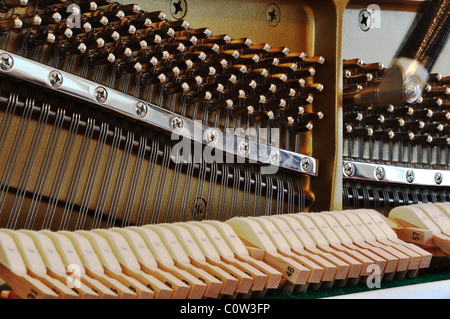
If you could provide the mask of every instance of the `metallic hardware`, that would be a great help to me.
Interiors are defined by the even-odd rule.
[[[147,104],[146,104],[142,102],[138,102],[136,105],[136,114],[141,118],[145,118],[147,116],[148,112],[148,108]]]
[[[51,85],[56,88],[61,86],[63,79],[61,74],[59,71],[53,70],[55,71],[50,72],[49,79]]]
[[[183,127],[183,120],[181,118],[177,116],[172,119],[172,128],[176,131],[180,131]]]
[[[411,170],[407,170],[406,175],[406,180],[408,183],[412,183],[414,180],[414,172]]]
[[[146,103],[137,98],[110,88],[99,87],[97,83],[64,71],[59,71],[65,81],[56,89],[63,94],[83,100],[136,119],[136,106],[139,102]],[[196,121],[180,116],[153,104],[147,103],[148,113],[145,118],[138,119],[168,132],[176,131],[178,135],[203,144],[209,144],[203,136],[211,134],[205,134],[211,128]],[[302,162],[304,155],[254,141],[248,139],[248,159],[263,164],[275,164],[282,168],[317,177],[317,160],[308,156],[311,166],[309,171],[302,170]],[[14,68],[7,72],[9,76],[53,90],[57,90],[49,83],[48,74],[53,70],[48,66],[17,55],[0,50],[0,57],[7,55],[14,61]],[[215,138],[214,147],[218,150],[231,154],[242,157],[238,149],[241,142],[246,139],[235,135],[215,130]],[[199,136],[195,134],[196,129],[203,133]],[[176,119],[174,128],[174,115],[182,121]],[[214,138],[210,135],[208,139]]]
[[[378,180],[382,180],[385,174],[384,168],[380,166],[378,167],[377,167],[375,171],[375,175]]]
[[[171,14],[174,18],[179,20],[180,19],[184,18],[187,12],[187,4],[186,0],[171,0],[170,3],[170,10]]]
[[[278,5],[277,5],[273,3],[269,5],[266,12],[266,21],[271,27],[275,27],[280,23],[281,19],[281,11]]]
[[[350,179],[371,181],[411,185],[449,187],[450,185],[450,170],[438,170],[428,169],[412,168],[389,165],[381,165],[372,163],[349,161],[344,161],[343,166],[343,175],[344,179]],[[353,167],[353,174],[351,175],[347,174],[349,167]]]
[[[355,167],[352,162],[348,162],[344,164],[344,170],[343,168],[344,175],[348,177],[352,176],[355,172]]]
[[[94,95],[97,101],[97,102],[101,103],[105,103],[107,99],[107,92],[105,88],[101,87],[97,87],[95,90]]]
[[[1,55],[0,53],[0,66],[1,70],[5,71],[9,71],[13,67],[13,63],[14,63],[13,59],[10,55],[6,53],[2,53]]]

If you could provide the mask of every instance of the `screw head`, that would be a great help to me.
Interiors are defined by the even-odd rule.
[[[383,167],[380,166],[376,168],[375,172],[375,176],[378,180],[382,180],[384,178],[385,172]]]
[[[271,159],[272,163],[277,165],[278,164],[279,164],[281,160],[280,153],[278,150],[274,150],[276,151],[272,151],[271,155]]]
[[[406,173],[406,180],[408,183],[412,183],[414,180],[414,172],[412,170],[408,170]]]
[[[56,88],[61,86],[63,82],[63,78],[61,73],[55,70],[53,71],[51,71],[49,75],[49,80],[51,85]]]
[[[243,155],[247,155],[249,152],[249,145],[248,141],[244,140],[242,140],[239,144],[239,153]]]
[[[143,118],[147,116],[148,112],[148,108],[147,104],[146,104],[142,102],[138,102],[136,105],[136,106],[135,110],[138,117]]]
[[[5,71],[9,71],[13,66],[13,59],[10,55],[6,53],[2,53],[1,55],[0,53],[0,66],[1,70]]]
[[[348,177],[352,176],[354,174],[355,170],[354,164],[350,162],[348,162],[344,164],[344,175]]]
[[[273,3],[269,5],[266,11],[266,21],[270,27],[275,27],[280,23],[281,19],[281,11],[278,5],[277,5]]]
[[[312,165],[311,159],[307,157],[304,157],[301,162],[302,169],[307,172],[308,171],[311,169]]]
[[[171,14],[174,18],[179,20],[180,19],[184,18],[187,12],[187,4],[186,0],[171,0],[170,3],[170,10]]]
[[[205,138],[208,144],[212,144],[211,145],[216,143],[218,138],[217,132],[213,129],[207,129],[205,133]]]
[[[106,102],[107,98],[107,92],[105,88],[101,87],[97,87],[94,94],[96,99],[99,103],[103,103]]]
[[[176,116],[178,117],[174,117],[171,122],[172,128],[176,131],[180,131],[183,127],[183,121],[180,117]]]
[[[441,173],[440,172],[436,172],[435,177],[435,183],[438,185],[442,184],[443,180],[443,177]]]
[[[358,23],[361,30],[365,32],[369,30],[371,27],[372,21],[371,12],[366,9],[362,9],[364,10],[361,10],[358,16]]]
[[[421,91],[420,87],[415,83],[414,82],[410,82],[404,85],[404,87],[403,92],[404,90],[404,94],[408,102],[411,103],[417,100],[420,95]]]

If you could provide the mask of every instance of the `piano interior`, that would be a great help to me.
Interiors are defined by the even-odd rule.
[[[349,294],[357,287],[382,295],[385,287],[402,286],[397,295],[429,297],[427,288],[410,288],[408,282],[440,276],[436,284],[449,286],[450,222],[450,82],[449,45],[444,45],[419,98],[413,103],[357,104],[350,97],[381,82],[422,5],[422,1],[381,0],[369,5],[366,1],[329,0],[325,1],[226,1],[172,0],[137,1],[1,0],[0,5],[0,269],[2,298],[167,299],[298,298]]]

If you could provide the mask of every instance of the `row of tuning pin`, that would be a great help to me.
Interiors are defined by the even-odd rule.
[[[423,95],[418,99],[415,105],[401,105],[363,106],[353,105],[352,100],[345,98],[367,86],[375,85],[382,77],[384,66],[380,63],[365,64],[359,59],[344,60],[344,96],[343,100],[344,106],[344,132],[350,137],[360,137],[386,141],[409,141],[415,144],[425,144],[437,146],[449,145],[450,141],[448,137],[450,130],[448,123],[450,119],[450,87],[445,86],[449,83],[449,79],[437,73],[430,74],[430,80],[424,91]]]
[[[323,118],[322,112],[310,112],[313,94],[323,90],[323,85],[312,80],[318,66],[324,63],[323,56],[308,57],[304,52],[292,52],[286,47],[273,48],[265,43],[255,44],[248,38],[233,39],[227,34],[212,35],[209,28],[192,29],[186,20],[169,21],[163,11],[145,12],[136,4],[122,5],[106,1],[92,2],[58,2],[41,6],[25,17],[13,16],[0,22],[0,31],[20,30],[30,26],[29,41],[31,47],[53,47],[60,56],[87,56],[91,67],[111,65],[117,78],[129,75],[139,77],[142,88],[164,83],[166,94],[184,94],[186,104],[202,102],[209,111],[228,110],[233,117],[248,116],[251,122],[269,121],[275,126],[287,126],[295,133],[312,130],[312,121]],[[71,27],[73,12],[67,9],[75,3],[80,11],[79,27]]]

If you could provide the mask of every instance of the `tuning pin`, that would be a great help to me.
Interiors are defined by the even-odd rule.
[[[345,114],[343,117],[343,122],[345,123],[362,122],[362,121],[364,118],[363,114],[359,112],[353,112],[355,113]]]
[[[423,109],[421,110],[416,110],[413,115],[415,119],[426,118],[431,118],[433,115],[433,111],[430,109]]]
[[[393,140],[395,136],[395,133],[391,130],[387,131],[373,131],[372,137],[376,140]]]
[[[397,119],[385,119],[383,123],[382,123],[385,128],[393,129],[397,129],[404,126],[405,125],[405,121],[401,118]]]
[[[450,76],[445,76],[447,77],[443,77],[439,82],[439,85],[449,85],[450,83]]]
[[[432,145],[437,146],[450,146],[450,137],[444,138],[446,137],[443,137],[439,138],[433,138]]]
[[[313,97],[312,95],[308,95],[307,97],[302,96],[298,96],[293,98],[290,100],[293,106],[302,106],[311,104],[313,101]]]
[[[291,107],[283,109],[283,110],[282,114],[285,116],[289,116],[296,117],[305,113],[305,110],[303,106],[299,106],[297,107]]]
[[[294,77],[299,78],[307,78],[311,76],[315,75],[315,69],[311,67],[307,67],[309,68],[305,68],[297,69],[294,73]]]
[[[450,121],[450,112],[446,111],[448,112],[434,112],[432,117],[431,118],[432,121]]]
[[[345,82],[349,84],[353,84],[364,83],[369,82],[373,80],[373,77],[371,73],[365,73],[367,74],[363,74],[353,75],[345,77]]]
[[[428,133],[439,133],[444,131],[444,127],[442,124],[438,123],[433,123],[431,124],[425,124],[423,128],[422,129],[423,132]]]
[[[427,97],[439,97],[441,96],[447,98],[450,96],[450,87],[446,86],[442,86],[444,87],[438,87],[432,88],[426,93]],[[442,105],[442,100],[438,98],[437,100],[440,100]],[[436,101],[437,104],[440,101]]]
[[[119,41],[121,38],[121,37],[120,33],[110,28],[107,28],[103,31],[98,31],[94,32],[93,37],[99,39],[97,38],[102,38],[106,43],[110,43]]]
[[[285,83],[288,79],[288,77],[286,74],[282,73],[277,73],[279,74],[270,74],[266,79],[268,83],[279,84]]]
[[[268,53],[271,49],[271,47],[270,45],[265,43],[260,43],[262,44],[255,44],[251,45],[248,49],[248,53],[260,54],[264,54]]]
[[[284,126],[292,126],[295,124],[295,120],[293,117],[289,116],[287,117],[281,117],[275,118],[272,120],[272,124],[275,126],[281,127]]]
[[[433,107],[437,107],[442,105],[443,104],[443,100],[440,98],[427,98],[419,97],[418,101],[417,99],[417,104],[420,105],[421,108]]]
[[[167,79],[165,75],[163,73],[157,74],[146,73],[141,76],[141,81],[143,85],[148,86],[156,84],[160,84],[165,83]]]
[[[298,68],[297,64],[292,62],[287,62],[289,63],[281,63],[274,67],[275,72],[280,73],[295,74],[295,72]]]
[[[204,44],[202,43],[198,43],[196,47],[192,48],[192,50],[197,51],[203,52],[206,54],[216,53],[220,52],[220,46],[216,43],[208,43]]]
[[[290,52],[289,48],[285,47],[279,47],[275,48],[272,48],[267,54],[267,56],[274,57],[282,58],[288,56]]]
[[[216,111],[224,109],[232,109],[234,105],[234,103],[232,99],[225,99],[227,100],[217,101],[210,101],[208,109],[211,111]]]
[[[245,49],[249,48],[253,44],[251,40],[248,38],[240,38],[238,39],[234,39],[227,45],[229,50],[230,49],[237,50],[241,49]]]
[[[303,87],[306,85],[306,81],[302,78],[298,79],[291,79],[287,80],[284,84],[284,87],[291,88],[296,88],[298,89]]]
[[[152,12],[140,12],[137,16],[138,18],[143,19],[149,19],[154,22],[162,22],[166,20],[166,18],[167,18],[165,13],[161,11],[154,11]]]
[[[242,64],[249,65],[253,65],[259,62],[262,59],[256,54],[245,54],[247,55],[242,55],[237,59],[237,63]]]
[[[108,49],[108,52],[114,54],[117,60],[123,60],[121,59],[127,60],[133,55],[133,51],[128,47],[122,46],[124,47],[112,47]]]
[[[237,61],[240,55],[238,51],[236,50],[224,50],[226,51],[222,51],[217,54],[217,58],[224,59],[228,61]]]
[[[297,123],[290,126],[290,131],[294,134],[296,134],[308,132],[312,131],[313,127],[313,124],[311,123]]]
[[[303,87],[301,91],[303,92],[301,93],[309,93],[322,92],[324,88],[323,84],[319,83],[311,83],[313,84],[308,84]]]
[[[251,117],[252,121],[255,122],[265,121],[274,119],[274,113],[271,111],[262,111],[264,112],[253,113]]]
[[[18,7],[24,7],[28,5],[28,0],[4,0],[0,2],[0,10],[1,12],[5,12],[11,9]]]
[[[192,35],[193,36],[183,36],[177,37],[173,40],[176,41],[174,42],[181,43],[187,47],[197,46],[198,39],[197,37]]]
[[[373,129],[370,127],[358,128],[354,128],[354,127],[350,125],[346,125],[345,127],[345,131],[347,134],[351,134],[354,137],[362,137],[360,138],[368,137],[372,137],[374,133]]]
[[[118,68],[117,70],[120,75],[124,75],[129,74],[138,73],[142,71],[142,64],[138,62],[134,61],[129,61],[131,62],[122,62],[118,64]]]
[[[382,115],[369,115],[364,118],[364,124],[369,125],[379,125],[384,123],[385,119],[386,118]]]
[[[205,27],[203,27],[204,28],[191,29],[187,31],[188,34],[192,36],[194,36],[198,39],[202,39],[201,40],[210,38],[212,33],[210,29]]]
[[[397,132],[393,138],[391,139],[394,141],[413,141],[415,137],[415,134],[412,132]]]
[[[316,56],[312,57],[308,57],[303,60],[303,63],[308,66],[312,66],[321,65],[325,63],[325,59],[321,56]]]
[[[214,35],[209,38],[209,42],[212,43],[216,43],[219,45],[225,45],[231,43],[231,37],[228,35],[224,34],[222,35]]]
[[[442,74],[438,73],[430,73],[429,76],[428,82],[431,83],[439,83],[442,79],[443,78]]]
[[[425,122],[421,121],[414,121],[410,122],[405,122],[404,124],[404,128],[408,130],[416,130],[423,129],[425,125]]]
[[[104,53],[95,53],[90,56],[90,62],[94,65],[108,65],[114,63],[116,60],[116,56],[115,58],[114,54],[106,52],[102,52]]]
[[[360,72],[365,72],[363,73],[370,72],[376,72],[383,71],[384,69],[384,65],[381,63],[376,63],[378,62],[374,63],[365,64],[360,68]]]
[[[257,69],[250,69],[250,70],[247,74],[247,78],[250,79],[254,79],[256,80],[261,79],[265,79],[270,74],[268,70],[264,68],[259,68]]]
[[[343,62],[343,66],[344,70],[349,69],[358,69],[363,66],[363,62],[361,59],[357,58],[353,59],[345,60]]]
[[[258,68],[270,68],[279,65],[280,62],[278,58],[270,57],[272,58],[265,58],[261,59],[258,63]]]
[[[414,138],[414,143],[427,144],[431,144],[433,141],[433,137],[431,135],[427,134],[428,135],[416,135]]]
[[[3,32],[13,30],[18,30],[22,29],[23,25],[23,23],[19,16],[16,15],[8,19],[0,20],[0,32]]]
[[[237,99],[243,100],[246,98],[247,94],[245,91],[246,90],[228,90],[230,91],[223,92],[223,98],[226,99],[236,100]]]
[[[192,60],[194,62],[203,62],[207,59],[207,55],[203,52],[201,51],[197,51],[199,52],[186,52],[183,54],[185,58]]]
[[[298,95],[295,89],[291,88],[284,88],[275,92],[274,93],[274,97],[277,98],[292,98]]]
[[[233,117],[237,117],[246,115],[253,116],[254,112],[254,110],[253,106],[248,106],[244,107],[237,107],[233,108],[230,110],[231,114]]]
[[[307,55],[303,52],[293,52],[295,53],[290,53],[285,57],[285,61],[288,62],[303,62],[307,57]]]
[[[287,102],[285,99],[281,98],[282,99],[273,99],[268,101],[264,103],[264,110],[268,111],[269,110],[275,111],[275,110],[279,109],[283,109],[287,106]]]
[[[158,46],[160,51],[166,51],[170,53],[183,53],[186,49],[185,45],[182,43],[162,43]]]
[[[373,105],[367,108],[372,114],[377,114],[379,115],[385,113],[390,113],[392,114],[394,112],[395,108],[393,105]]]
[[[303,113],[300,118],[301,121],[305,122],[309,122],[313,121],[322,120],[324,116],[324,115],[321,111],[314,113]]]

